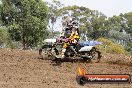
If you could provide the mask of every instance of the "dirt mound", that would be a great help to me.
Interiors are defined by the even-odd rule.
[[[76,71],[78,66],[81,65],[85,67],[87,71],[88,74],[128,74],[132,75],[132,57],[129,57],[121,55],[115,55],[107,54],[103,55],[103,56],[100,63],[93,64],[91,63],[84,63],[76,61],[73,62],[69,61],[65,61],[59,62],[61,61],[56,61],[42,60],[38,58],[39,56],[37,51],[33,51],[25,50],[25,51],[17,49],[0,49],[0,88],[54,88],[100,88],[132,88],[132,84],[87,84],[83,86],[78,85],[76,82],[76,77],[77,71]]]

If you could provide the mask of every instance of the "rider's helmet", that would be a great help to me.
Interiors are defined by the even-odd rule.
[[[65,37],[69,37],[71,34],[71,30],[72,32],[73,26],[76,30],[78,27],[78,25],[76,24],[78,24],[75,17],[68,17],[63,21],[66,23],[66,27],[64,29],[64,35]]]
[[[72,24],[73,18],[72,17],[68,17],[67,16],[66,21],[67,26],[71,26]]]

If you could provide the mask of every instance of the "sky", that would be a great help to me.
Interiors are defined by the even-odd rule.
[[[63,6],[68,6],[75,5],[87,7],[92,10],[98,10],[98,11],[103,13],[108,17],[112,17],[114,15],[119,15],[121,13],[125,13],[132,12],[132,0],[58,0],[63,4],[65,5]],[[45,1],[51,2],[53,0],[42,0]]]

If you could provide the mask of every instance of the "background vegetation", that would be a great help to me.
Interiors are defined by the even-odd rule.
[[[110,53],[127,54],[128,51],[131,55],[132,53],[132,12],[127,13],[123,14],[122,13],[118,16],[108,17],[104,14],[98,11],[94,10],[90,10],[89,8],[76,6],[72,6],[64,7],[60,2],[55,0],[51,3],[45,2],[41,0],[0,0],[0,45],[1,47],[5,45],[7,47],[17,48],[22,47],[25,49],[36,47],[39,45],[41,45],[43,40],[48,37],[53,37],[59,35],[59,31],[54,31],[55,29],[55,24],[60,20],[64,21],[63,20],[68,16],[72,16],[76,18],[79,24],[81,34],[82,38],[84,33],[87,36],[89,40],[95,40],[102,41],[106,46],[107,44],[107,48],[106,52]],[[103,46],[98,47],[103,50],[105,46],[101,45]]]

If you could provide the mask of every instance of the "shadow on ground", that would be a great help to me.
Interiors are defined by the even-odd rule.
[[[54,58],[56,59],[52,60],[52,65],[55,66],[61,65],[63,63],[67,62],[74,63],[78,62],[79,63],[90,63],[90,59],[88,60],[77,58],[63,58],[65,59],[58,58]]]

